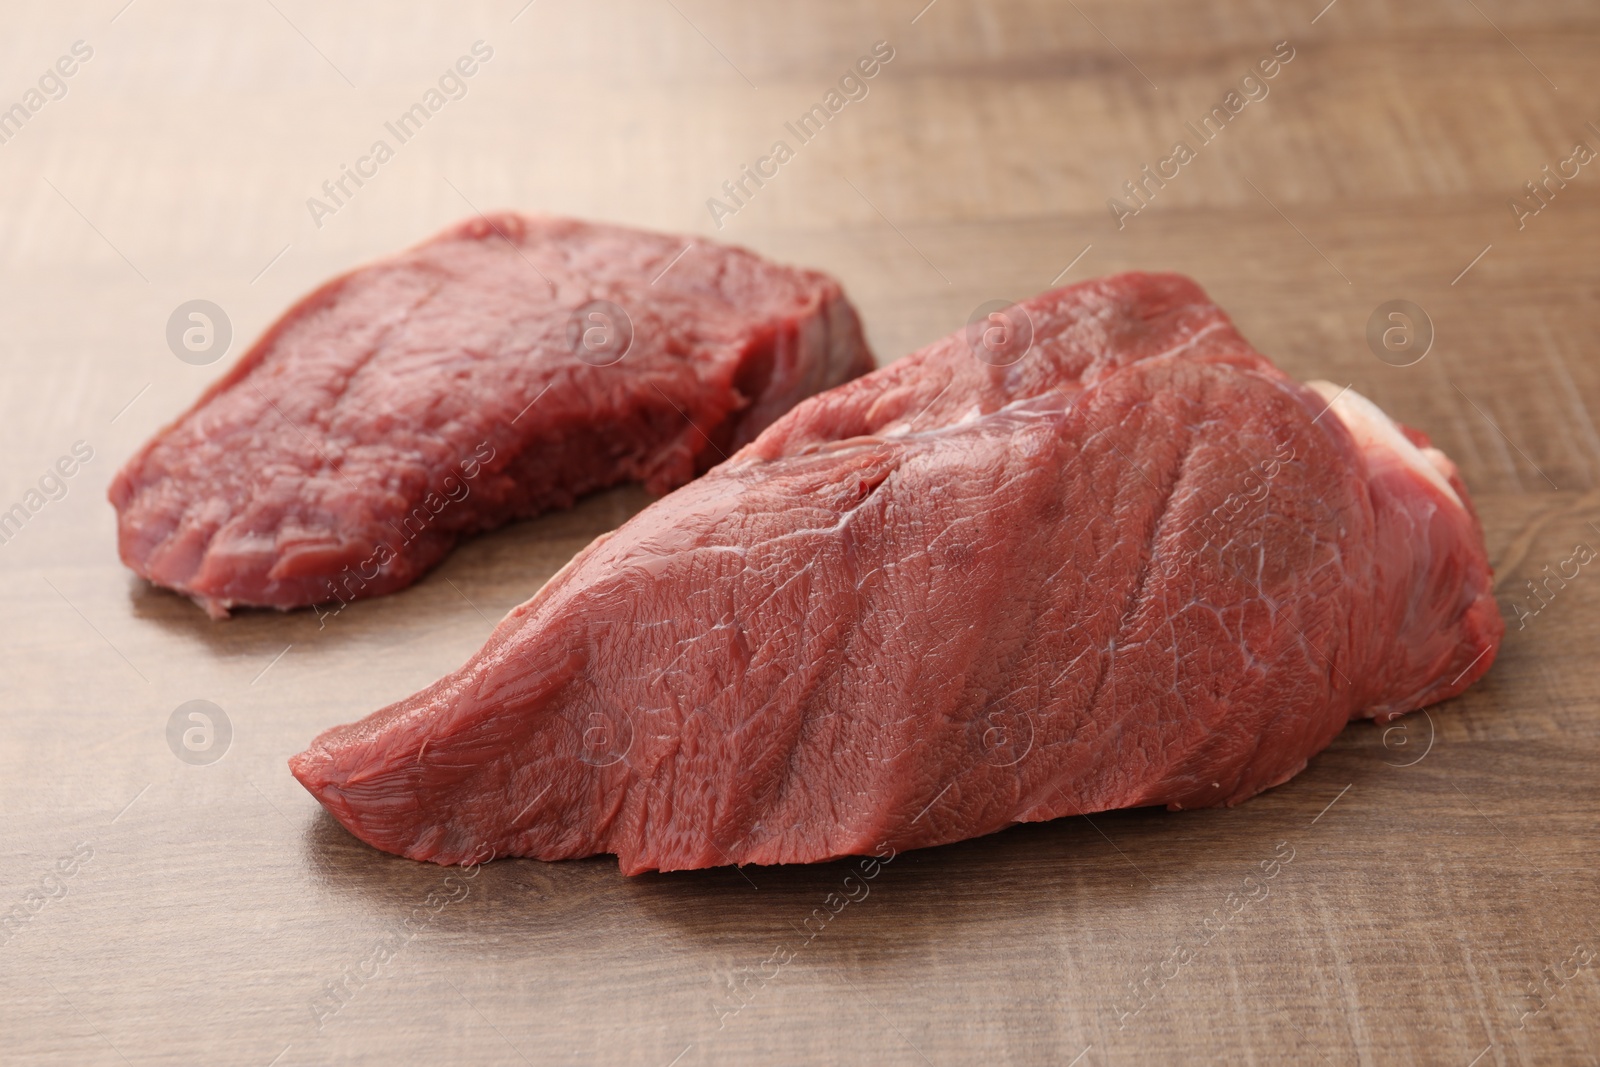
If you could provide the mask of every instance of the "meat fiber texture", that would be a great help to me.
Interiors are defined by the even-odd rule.
[[[815,861],[956,842],[1018,823],[1148,804],[1184,809],[1238,803],[1292,777],[1354,717],[1391,717],[1454,696],[1489,669],[1503,631],[1477,520],[1451,461],[1352,392],[1298,385],[1252,349],[1194,283],[1176,275],[1127,274],[1046,293],[1008,313],[1019,330],[1031,321],[1033,346],[1019,360],[989,360],[967,330],[798,406],[735,456],[596,541],[503,622],[466,666],[413,696],[324,735],[290,763],[294,774],[354,835],[386,852],[447,864],[511,855],[550,860],[614,852],[624,872]]]
[[[292,608],[391,592],[413,583],[465,536],[569,504],[581,495],[629,480],[664,494],[748,442],[797,401],[873,368],[856,314],[836,282],[823,274],[775,265],[741,249],[612,226],[503,214],[460,224],[411,250],[334,279],[292,307],[219,383],[131,459],[111,485],[122,561],[146,579],[189,595],[217,618],[239,605]]]

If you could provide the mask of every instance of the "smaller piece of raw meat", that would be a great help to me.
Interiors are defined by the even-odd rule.
[[[150,581],[186,593],[217,618],[239,605],[291,608],[387,593],[407,586],[432,567],[463,537],[574,502],[575,497],[630,480],[663,494],[731,454],[800,400],[873,368],[855,312],[834,280],[820,273],[779,266],[742,249],[606,225],[504,214],[465,222],[405,253],[337,277],[292,307],[194,407],[134,455],[110,486],[123,562]]]

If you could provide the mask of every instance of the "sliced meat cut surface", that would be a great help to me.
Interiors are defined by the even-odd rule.
[[[111,485],[122,560],[147,580],[188,594],[217,617],[240,605],[290,608],[392,592],[418,579],[465,536],[572,503],[577,496],[630,480],[665,493],[732,453],[800,400],[873,368],[855,313],[836,282],[822,274],[779,266],[741,249],[612,226],[504,214],[461,224],[409,251],[336,278],[291,308],[222,380],[129,461]]]
[[[1455,695],[1489,668],[1503,631],[1477,520],[1451,461],[1352,392],[1297,384],[1250,347],[1196,285],[1178,276],[1128,274],[1047,293],[1007,313],[1033,334],[1025,356],[994,362],[963,333],[798,406],[735,456],[596,541],[497,627],[484,648],[456,673],[362,721],[330,730],[290,763],[295,776],[356,836],[382,850],[447,864],[507,855],[553,859],[614,852],[624,872],[810,861],[953,842],[1022,822],[1145,804],[1187,808],[1238,803],[1293,776],[1354,717],[1390,717]]]

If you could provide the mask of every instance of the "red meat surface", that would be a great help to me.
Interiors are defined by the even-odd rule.
[[[323,735],[290,762],[294,775],[357,837],[385,851],[446,864],[508,855],[555,859],[614,852],[624,872],[811,861],[958,841],[1022,822],[1145,804],[1187,808],[1237,803],[1292,777],[1354,717],[1389,717],[1454,696],[1489,668],[1503,631],[1478,523],[1451,462],[1352,393],[1297,384],[1250,347],[1196,285],[1180,276],[1128,274],[1050,292],[1020,305],[1032,324],[1033,347],[1015,362],[977,359],[965,332],[798,406],[735,456],[591,544],[529,600],[512,611],[464,667],[411,697]]]
[[[437,563],[460,538],[573,502],[579,495],[633,480],[660,494],[682,484],[745,444],[797,401],[873,368],[854,310],[832,278],[774,264],[741,249],[611,226],[505,214],[460,224],[413,249],[332,280],[291,308],[215,386],[128,462],[110,486],[123,562],[148,580],[189,595],[218,618],[237,605],[289,608],[387,593],[407,586]]]

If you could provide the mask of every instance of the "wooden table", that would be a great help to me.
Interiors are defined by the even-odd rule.
[[[446,889],[448,871],[375,853],[343,833],[287,774],[284,761],[318,731],[412,692],[458,664],[578,548],[646,503],[633,489],[472,542],[409,592],[353,606],[321,628],[312,614],[246,614],[221,624],[120,567],[104,488],[118,464],[228,366],[181,363],[164,338],[173,308],[200,297],[224,308],[239,352],[287,303],[326,276],[492,206],[567,213],[725,238],[837,274],[860,307],[881,361],[959,328],[978,304],[1129,267],[1193,274],[1291,374],[1349,384],[1429,434],[1460,464],[1481,509],[1508,616],[1532,579],[1600,538],[1600,366],[1591,353],[1600,327],[1600,163],[1569,164],[1577,140],[1600,150],[1600,11],[1588,0],[1220,0],[1178,5],[1145,0],[886,0],[760,5],[708,0],[331,5],[299,0],[101,0],[80,6],[7,4],[0,18],[0,108],[17,101],[81,39],[92,53],[0,148],[1,508],[16,502],[80,440],[94,455],[0,552],[5,640],[0,752],[0,1059],[8,1063],[576,1063],[701,1064],[920,1063],[1593,1064],[1600,1041],[1600,912],[1597,898],[1600,576],[1588,568],[1511,631],[1491,676],[1460,699],[1390,728],[1354,725],[1292,782],[1235,810],[1074,818],[899,857],[814,939],[800,925],[842,883],[843,865],[621,878],[613,861],[497,863]],[[894,58],[718,230],[706,204],[881,40]],[[307,205],[479,39],[493,50],[464,88],[360,188],[315,222]],[[174,758],[167,722],[190,699],[215,702],[232,726],[224,757],[206,766]],[[1375,355],[1368,319],[1394,299],[1425,309],[1432,345]],[[1229,121],[1209,143],[1189,131],[1217,106]],[[1240,81],[1283,41],[1271,80]],[[1147,180],[1182,138],[1194,157]],[[1519,193],[1546,165],[1578,174]],[[1138,178],[1150,195],[1135,216],[1123,183]],[[761,965],[781,946],[796,956],[775,974]]]

